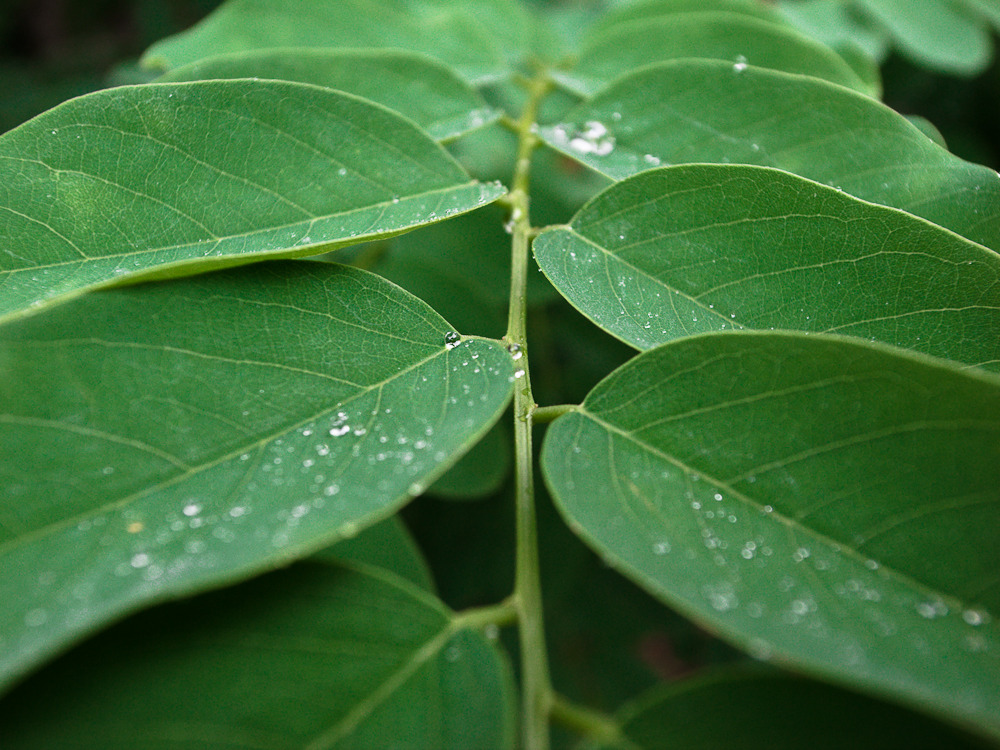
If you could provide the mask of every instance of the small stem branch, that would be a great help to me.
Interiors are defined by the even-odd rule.
[[[554,695],[551,710],[552,718],[563,726],[587,738],[608,746],[626,748],[631,744],[622,735],[618,722],[612,717],[594,710],[576,705],[560,695]]]
[[[531,231],[528,192],[532,154],[537,145],[534,129],[539,105],[552,84],[544,74],[525,82],[529,96],[517,124],[518,148],[512,187],[508,198],[511,208],[512,245],[510,303],[506,338],[515,361],[514,418],[515,447],[516,563],[514,600],[517,606],[522,670],[522,716],[523,746],[525,750],[546,750],[549,746],[549,715],[553,693],[550,681],[544,631],[533,480],[532,417],[535,405],[531,390],[526,330],[526,292],[529,269],[529,243]]]
[[[457,614],[453,620],[453,627],[457,629],[466,627],[479,629],[492,625],[500,627],[517,623],[519,613],[516,602],[512,597],[498,604],[466,610]]]
[[[553,421],[564,414],[577,410],[579,406],[571,404],[563,404],[561,405],[555,405],[544,407],[536,407],[533,412],[533,422],[536,424],[548,423]]]

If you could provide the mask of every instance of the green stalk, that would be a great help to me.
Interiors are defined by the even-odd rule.
[[[535,405],[531,390],[526,330],[526,292],[529,269],[529,243],[531,232],[528,190],[532,154],[537,145],[534,129],[539,104],[551,85],[546,77],[541,75],[527,82],[528,100],[517,123],[518,149],[511,193],[508,198],[511,208],[512,254],[509,314],[506,340],[515,360],[514,427],[515,442],[516,562],[514,601],[517,607],[522,671],[522,717],[523,747],[527,750],[546,750],[549,746],[549,715],[553,700],[545,641],[539,568],[533,476],[532,427]]]

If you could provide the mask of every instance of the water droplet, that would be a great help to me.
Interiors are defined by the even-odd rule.
[[[746,70],[747,66],[747,58],[742,55],[737,56],[737,57],[733,67],[734,72],[740,73]]]
[[[182,511],[184,515],[189,517],[197,515],[201,510],[201,505],[194,503],[192,503],[185,506]]]
[[[661,541],[653,545],[653,550],[654,554],[661,555],[668,554],[671,550],[671,546],[669,542],[665,541]]]
[[[454,331],[447,331],[444,337],[446,349],[450,350],[458,346],[461,341],[461,335]]]
[[[134,568],[142,568],[147,566],[150,561],[149,555],[145,553],[138,553],[131,558],[130,565]]]
[[[918,613],[924,618],[931,619],[947,615],[949,610],[942,600],[933,600],[931,601],[918,603],[916,608]]]
[[[968,624],[972,626],[977,626],[988,623],[991,620],[989,614],[983,611],[971,609],[963,611],[963,620]]]
[[[513,360],[518,360],[522,358],[523,354],[522,348],[519,344],[515,343],[510,343],[507,347],[508,352],[510,353]]]

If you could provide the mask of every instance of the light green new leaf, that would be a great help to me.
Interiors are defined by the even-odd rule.
[[[614,566],[679,611],[753,653],[836,682],[877,693],[1000,738],[1000,589],[996,572],[1000,562],[1000,377],[951,367],[940,361],[842,337],[792,333],[728,332],[681,339],[639,355],[600,383],[577,410],[555,420],[546,436],[541,460],[545,477],[568,523]]]
[[[830,686],[775,671],[742,667],[716,671],[651,690],[619,713],[622,733],[632,750],[791,750],[808,747],[812,750],[911,750],[915,748],[949,748],[953,750],[981,747],[946,727],[910,711],[876,701]],[[725,721],[705,721],[706,716],[724,717]]]
[[[735,328],[782,329],[841,333],[871,339],[991,369],[1000,368],[1000,255],[905,212],[858,200],[842,192],[778,170],[744,165],[684,165],[648,171],[613,185],[586,205],[567,227],[544,231],[534,242],[534,255],[544,273],[569,301],[600,327],[639,349],[648,349],[681,336]]]
[[[271,257],[315,254],[372,238],[390,236],[482,205],[502,195],[502,187],[472,181],[452,157],[408,119],[357,97],[305,84],[271,81],[211,81],[115,88],[73,100],[0,137],[0,316],[16,313],[118,279],[174,276]]]
[[[384,569],[404,579],[429,592],[435,592],[434,581],[428,564],[414,539],[401,519],[396,514],[367,528],[354,537],[344,539],[312,555],[310,559],[328,562],[347,563],[353,566],[373,566]]]
[[[585,95],[591,95],[604,84],[632,70],[662,61],[681,58],[705,58],[725,60],[742,65],[750,63],[756,66],[817,77],[857,90],[868,95],[878,95],[879,90],[862,81],[846,62],[832,50],[789,27],[734,13],[691,12],[637,20],[628,24],[618,24],[601,34],[591,37],[585,44],[577,64],[570,73],[559,77],[560,82]]]
[[[0,468],[4,489],[0,513],[0,634],[0,683],[7,683],[97,626],[151,602],[239,579],[317,550],[387,516],[434,481],[489,429],[508,402],[513,380],[511,356],[497,342],[461,338],[424,303],[376,275],[332,264],[299,261],[255,266],[161,284],[92,293],[47,312],[0,326]]]
[[[211,79],[258,78],[297,81],[345,91],[379,103],[409,117],[437,141],[444,142],[496,121],[501,113],[492,108],[461,78],[448,67],[421,54],[391,50],[350,50],[303,48],[288,48],[237,53],[207,58],[171,71],[160,78],[160,82],[190,81]]]
[[[494,78],[507,72],[504,45],[507,35],[499,36],[487,22],[510,10],[513,3],[502,0],[480,0],[487,23],[481,22],[465,3],[421,2],[417,0],[300,0],[291,5],[283,0],[229,0],[191,29],[160,41],[151,46],[142,59],[143,66],[166,70],[219,54],[283,47],[312,47],[384,49],[391,48],[425,53],[451,66],[473,81]],[[507,16],[512,20],[524,18],[516,9]]]
[[[407,747],[431,750],[512,747],[514,690],[505,660],[483,635],[468,629],[436,599],[400,579],[375,571],[360,572],[312,561],[244,585],[146,613],[98,637],[52,665],[0,703],[5,748],[145,748],[149,750],[263,748],[274,750]]]
[[[859,6],[890,32],[896,47],[909,58],[922,65],[951,74],[971,76],[983,71],[990,63],[993,53],[989,29],[984,20],[955,0],[857,0]]]
[[[775,167],[839,188],[862,199],[906,210],[996,250],[1000,250],[1000,176],[993,170],[961,160],[932,142],[905,118],[871,98],[816,79],[713,61],[672,61],[647,68],[616,81],[568,114],[566,123],[542,129],[543,138],[553,147],[615,180],[658,166],[689,162],[744,163]]]

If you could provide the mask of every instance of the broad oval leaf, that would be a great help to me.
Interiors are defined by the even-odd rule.
[[[387,516],[431,484],[492,425],[507,404],[513,381],[511,356],[498,342],[461,338],[425,304],[376,275],[332,264],[300,261],[255,266],[160,284],[92,293],[50,311],[0,326],[0,465],[5,487],[0,513],[0,634],[0,683],[7,684],[45,658],[101,624],[155,601],[236,580],[313,552]]]
[[[172,750],[181,747],[227,750],[240,747],[291,749],[408,747],[428,750],[513,747],[513,687],[504,658],[482,634],[469,629],[436,599],[393,576],[305,562],[247,584],[142,614],[89,642],[41,672],[0,703],[5,748],[141,748]]]
[[[544,140],[561,152],[616,180],[656,166],[691,162],[742,163],[776,167],[838,188],[863,199],[909,211],[995,250],[1000,250],[1000,177],[994,170],[965,162],[933,143],[905,118],[871,98],[819,80],[714,61],[674,61],[656,65],[619,79],[567,114],[566,123],[541,129]]]
[[[612,186],[583,207],[568,227],[544,231],[534,242],[534,254],[543,272],[570,302],[599,326],[638,349],[647,349],[683,336],[735,328],[789,329],[859,336],[990,369],[1000,367],[1000,255],[910,214],[858,200],[845,193],[778,170],[744,165],[686,165],[647,171]]]
[[[620,24],[588,40],[580,54],[579,60],[570,73],[560,76],[559,80],[581,94],[591,95],[606,83],[630,71],[662,61],[683,58],[727,59],[731,64],[745,65],[749,62],[756,66],[817,77],[857,90],[867,95],[877,95],[879,90],[862,81],[846,62],[832,50],[787,26],[735,13],[689,12],[654,18],[645,18],[626,24]]]
[[[939,715],[1000,738],[1000,624],[994,618],[1000,607],[996,573],[1000,560],[1000,377],[958,369],[933,359],[840,337],[791,333],[728,332],[685,338],[639,355],[600,383],[576,411],[556,419],[546,436],[541,460],[545,477],[567,522],[614,566],[673,607],[754,654]]]
[[[428,54],[451,66],[473,81],[494,78],[507,72],[503,41],[511,40],[479,20],[466,4],[411,0],[297,0],[292,6],[282,0],[229,0],[191,29],[153,44],[140,61],[146,67],[166,70],[219,54],[292,46],[343,48],[396,48]],[[479,0],[488,20],[495,19],[503,10],[511,20],[524,18],[515,4],[501,0]]]
[[[990,64],[993,54],[988,24],[976,13],[950,0],[858,0],[858,6],[873,17],[878,24],[889,31],[897,48],[908,57],[921,65],[952,74],[971,76],[981,72]]]
[[[444,142],[494,122],[500,117],[500,111],[492,108],[460,77],[444,64],[420,54],[393,50],[350,50],[315,48],[286,48],[235,53],[207,58],[173,70],[159,78],[158,82],[168,82],[255,77],[303,82],[340,90],[374,101],[409,117],[437,141]]]
[[[314,254],[373,238],[390,236],[490,202],[502,194],[502,187],[474,182],[450,155],[411,122],[377,105],[346,94],[300,83],[243,80],[149,85],[105,90],[66,103],[0,137],[0,239],[4,250],[0,264],[0,317],[124,278],[167,277],[260,259]]]
[[[807,747],[812,749],[903,750],[922,748],[971,749],[982,745],[924,716],[827,685],[776,671],[742,667],[718,670],[651,690],[620,712],[621,734],[634,750],[772,750],[776,748]],[[705,715],[725,716],[725,721],[705,721]]]

